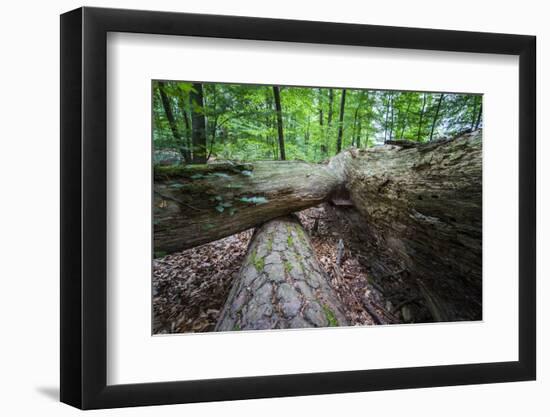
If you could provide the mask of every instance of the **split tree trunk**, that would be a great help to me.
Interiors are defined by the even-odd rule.
[[[393,144],[357,152],[346,166],[347,188],[358,215],[353,220],[355,230],[360,242],[359,248],[368,261],[371,275],[382,283],[397,274],[404,280],[418,282],[419,290],[425,294],[426,289],[444,301],[447,311],[432,311],[435,320],[481,319],[482,245],[482,159],[481,135],[479,131],[451,141],[440,141],[418,145],[400,141]]]
[[[338,297],[329,283],[329,279],[319,263],[307,236],[299,222],[293,215],[270,221],[257,230],[250,242],[245,260],[231,290],[216,327],[216,331],[321,327],[336,326],[343,326],[348,324]]]
[[[334,158],[328,165],[312,164],[300,162],[266,161],[249,164],[232,164],[226,163],[195,165],[180,167],[156,167],[154,186],[154,243],[155,251],[158,255],[186,249],[213,241],[259,225],[271,219],[313,206],[327,200],[340,188],[344,181],[342,163],[347,156],[343,154]]]

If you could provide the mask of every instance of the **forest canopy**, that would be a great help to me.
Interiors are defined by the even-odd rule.
[[[156,163],[182,164],[187,163],[204,163],[215,159],[251,161],[264,160],[301,160],[309,162],[320,162],[349,147],[366,148],[393,140],[424,142],[455,136],[482,127],[482,95],[434,92],[410,92],[357,89],[298,87],[167,81],[152,81],[153,105],[153,137]]]

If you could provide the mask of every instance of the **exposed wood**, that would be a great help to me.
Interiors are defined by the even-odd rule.
[[[339,299],[329,282],[329,278],[320,265],[307,236],[299,222],[293,215],[270,221],[257,230],[250,243],[244,263],[236,278],[216,327],[217,331],[343,326],[348,324]]]
[[[394,270],[405,270],[400,279],[410,281],[414,286],[416,279],[421,278],[426,289],[443,301],[450,308],[444,317],[430,308],[433,318],[472,319],[481,319],[481,307],[474,301],[481,299],[482,185],[482,157],[481,132],[477,131],[453,140],[436,141],[411,147],[383,146],[360,151],[354,158],[350,158],[346,169],[347,177],[346,186],[356,209],[341,210],[342,216],[356,216],[351,218],[358,240],[358,247],[369,261],[373,277],[383,284],[383,276]]]

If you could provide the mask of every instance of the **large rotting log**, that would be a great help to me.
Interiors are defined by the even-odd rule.
[[[249,245],[245,260],[231,290],[216,327],[217,331],[324,327],[348,325],[342,310],[340,300],[329,283],[329,279],[317,260],[307,236],[299,222],[293,215],[269,221],[256,231]]]
[[[220,163],[171,167],[156,167],[154,186],[154,245],[156,253],[169,253],[197,246],[259,225],[271,219],[286,215],[318,204],[326,200],[343,184],[342,167],[339,161],[344,156],[333,158],[330,164],[311,164],[303,162],[265,161],[247,164]]]
[[[482,143],[480,131],[453,140],[441,141],[413,146],[387,145],[356,152],[346,166],[347,188],[355,208],[339,210],[341,214],[349,219],[359,240],[358,248],[363,252],[369,264],[371,274],[383,286],[385,281],[397,278],[408,281],[418,288],[418,296],[426,298],[426,294],[431,294],[426,301],[434,320],[481,319],[482,263]],[[445,307],[446,311],[435,311],[436,304]]]

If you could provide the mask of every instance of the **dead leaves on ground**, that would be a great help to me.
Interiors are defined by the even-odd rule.
[[[171,333],[206,332],[213,330],[223,307],[232,283],[238,272],[244,259],[249,241],[252,236],[252,229],[220,240],[158,259],[153,260],[153,334]],[[349,231],[335,226],[322,205],[298,213],[303,226],[311,234],[310,239],[320,263],[329,275],[332,284],[346,309],[345,313],[351,325],[370,325],[376,323],[363,304],[365,298],[374,301],[376,305],[385,305],[381,294],[369,284],[367,272],[346,246],[341,266],[336,267],[337,245],[340,238],[345,242],[349,240]],[[318,230],[313,234],[314,222],[318,218]]]

